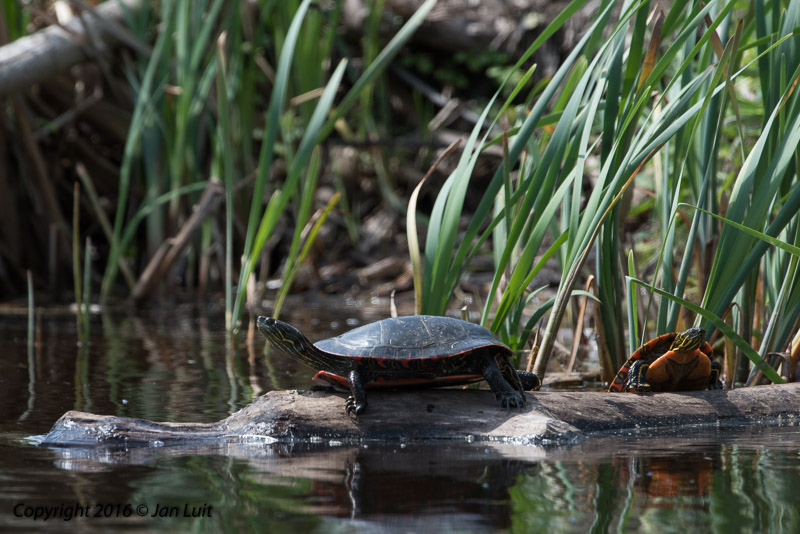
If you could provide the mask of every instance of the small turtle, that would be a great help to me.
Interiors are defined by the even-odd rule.
[[[509,360],[512,351],[489,330],[479,325],[452,318],[433,316],[410,316],[387,319],[362,326],[335,337],[312,344],[300,331],[287,323],[270,317],[260,316],[257,321],[258,328],[272,344],[289,356],[297,358],[316,370],[315,381],[349,389],[351,395],[345,402],[346,413],[361,414],[367,407],[366,387],[390,387],[449,386],[486,380],[500,405],[505,408],[525,406],[524,390],[538,390],[540,382],[536,374],[514,370]]]
[[[609,392],[643,392],[688,391],[710,389],[723,389],[720,379],[721,365],[710,360],[713,355],[712,346],[704,339],[705,331],[700,328],[691,328],[679,333],[668,333],[650,340],[637,349],[620,369],[609,387]]]

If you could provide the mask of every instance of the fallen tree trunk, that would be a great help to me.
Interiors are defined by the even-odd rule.
[[[260,397],[247,407],[216,423],[158,423],[140,419],[100,415],[71,411],[62,416],[41,443],[49,446],[146,445],[187,445],[259,442],[322,442],[329,441],[458,439],[463,440],[500,440],[523,444],[575,443],[594,433],[640,429],[672,429],[676,427],[779,423],[783,419],[791,423],[800,417],[800,383],[729,390],[642,395],[589,392],[529,392],[526,409],[506,411],[499,408],[490,392],[478,390],[423,390],[400,392],[371,391],[369,410],[356,419],[345,414],[342,396],[324,391],[273,391]]]
[[[0,96],[7,96],[24,90],[33,84],[45,81],[79,63],[93,58],[93,56],[124,41],[133,46],[139,46],[122,27],[126,13],[140,9],[143,0],[115,0],[105,2],[93,10],[86,10],[63,26],[53,25],[35,33],[18,39],[0,48]]]

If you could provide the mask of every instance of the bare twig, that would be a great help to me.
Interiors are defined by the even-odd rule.
[[[583,332],[584,322],[588,298],[587,296],[583,296],[582,300],[581,300],[577,323],[573,337],[573,343],[571,348],[570,357],[566,370],[566,374],[572,373],[577,359],[577,355],[580,348],[583,337]],[[590,275],[586,282],[584,290],[588,292],[594,284],[595,279],[593,275]]]
[[[194,210],[193,214],[184,224],[176,236],[165,241],[157,250],[140,276],[131,294],[135,302],[141,302],[147,298],[181,256],[188,245],[195,232],[199,229],[202,223],[215,208],[222,196],[222,188],[218,179],[210,180]]]

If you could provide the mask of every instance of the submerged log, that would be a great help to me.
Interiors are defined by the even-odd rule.
[[[527,394],[528,404],[523,410],[501,410],[489,391],[444,389],[395,392],[371,391],[369,409],[356,419],[344,413],[343,395],[323,391],[275,391],[265,394],[243,409],[216,423],[160,423],[125,417],[107,416],[71,411],[62,416],[41,443],[50,446],[173,446],[230,443],[322,442],[361,441],[365,440],[400,441],[444,439],[508,441],[521,444],[574,444],[592,434],[614,431],[673,429],[677,427],[793,423],[800,419],[800,383],[729,390],[641,395],[592,392],[539,392]]]

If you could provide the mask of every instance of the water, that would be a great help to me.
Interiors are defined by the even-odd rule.
[[[29,437],[44,434],[64,412],[71,409],[160,420],[209,422],[221,419],[271,388],[306,388],[313,372],[281,355],[263,356],[261,340],[226,357],[221,314],[186,307],[138,315],[94,316],[89,347],[76,347],[74,317],[52,310],[41,321],[41,345],[29,356],[26,345],[26,318],[12,315],[0,315],[0,366],[0,531],[114,530],[313,532],[698,532],[800,532],[800,428],[679,429],[672,435],[598,436],[570,448],[539,448],[480,442],[353,444],[332,443],[220,445],[209,449],[137,448],[126,450],[37,447]],[[301,329],[327,337],[330,320],[316,320],[318,309],[290,318]],[[334,313],[341,330],[354,326],[355,313]]]

